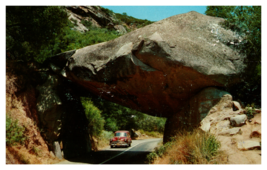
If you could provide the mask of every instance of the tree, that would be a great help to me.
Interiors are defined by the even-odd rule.
[[[243,81],[239,84],[235,85],[233,89],[229,89],[229,91],[235,98],[245,102],[245,104],[249,104],[254,103],[260,106],[261,104],[261,6],[208,6],[205,14],[212,16],[225,18],[225,22],[221,23],[225,28],[232,30],[242,37],[243,39],[242,43],[238,46],[231,47],[240,53],[246,56],[245,62],[247,66],[244,73],[241,77]]]
[[[104,129],[104,125],[105,121],[101,115],[101,111],[96,107],[93,105],[92,101],[88,98],[82,97],[81,100],[83,106],[85,111],[85,114],[87,118],[89,123],[88,124],[88,130],[91,135],[96,137],[100,136],[101,133]]]
[[[16,53],[18,58],[27,61],[32,60],[39,55],[41,51],[51,47],[52,48],[55,42],[54,41],[57,36],[62,33],[62,29],[67,25],[68,21],[67,14],[63,8],[64,7],[50,6],[6,6],[6,32],[7,50],[11,51],[14,55]]]

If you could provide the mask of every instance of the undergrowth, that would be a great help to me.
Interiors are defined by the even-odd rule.
[[[157,137],[162,137],[163,135],[164,134],[157,131],[146,131],[142,129],[141,129],[138,131],[142,134],[152,137],[159,138]]]
[[[26,139],[26,137],[24,135],[25,128],[17,124],[18,120],[12,120],[8,115],[6,118],[6,145],[12,146],[13,145],[17,145],[15,144],[20,143],[24,144],[23,143]]]
[[[98,141],[97,146],[98,148],[102,148],[110,144],[109,143],[110,140],[113,136],[113,132],[109,131],[105,131],[103,130],[99,136],[97,138]]]
[[[224,159],[219,155],[220,142],[216,139],[214,135],[200,131],[201,130],[195,130],[192,132],[182,132],[176,135],[172,140],[157,148],[151,153],[147,157],[148,163],[152,163],[157,160],[164,159],[168,159],[168,164],[207,164],[220,163]]]

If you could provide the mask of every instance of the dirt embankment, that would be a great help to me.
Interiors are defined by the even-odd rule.
[[[39,123],[36,108],[36,92],[34,86],[30,82],[30,77],[32,76],[28,69],[17,63],[7,62],[6,69],[6,117],[12,118],[12,122],[13,121],[17,120],[17,124],[25,129],[24,134],[26,140],[22,143],[17,143],[16,145],[6,146],[6,164],[49,164],[54,163],[59,161],[53,154],[53,153],[49,151],[48,147],[41,134],[42,129],[39,128]]]

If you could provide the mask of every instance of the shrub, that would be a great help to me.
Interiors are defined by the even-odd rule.
[[[89,122],[88,124],[88,128],[89,134],[91,134],[93,136],[98,137],[101,133],[104,128],[104,125],[105,121],[101,116],[101,111],[95,106],[94,106],[92,102],[89,98],[81,97],[81,101],[85,111],[85,114]]]
[[[17,122],[19,121],[17,120],[14,121],[9,117],[7,115],[6,120],[6,145],[13,146],[11,145],[16,145],[18,143],[23,143],[26,139],[26,137],[24,135],[24,131],[25,131],[24,127],[19,126]]]
[[[158,158],[163,157],[166,155],[168,155],[171,164],[204,164],[217,162],[216,163],[220,162],[220,156],[222,157],[225,155],[219,155],[218,149],[220,148],[220,142],[216,139],[214,135],[200,131],[201,130],[195,130],[191,132],[185,132],[185,131],[178,134],[173,139],[173,141],[167,143],[157,148],[153,152],[149,154],[147,158],[150,164],[156,160],[151,158]],[[158,156],[153,156],[156,154]]]
[[[85,27],[90,28],[92,24],[93,23],[87,20],[81,20],[81,22]]]
[[[109,131],[105,131],[103,130],[100,135],[101,136],[97,137],[98,142],[97,145],[98,148],[104,147],[108,145],[109,145],[110,140],[113,136],[113,132]]]

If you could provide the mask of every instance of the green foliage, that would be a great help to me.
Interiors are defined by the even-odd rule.
[[[255,109],[255,104],[253,103],[250,105],[249,103],[245,109],[245,114],[247,115],[248,119],[249,119],[253,118],[255,114],[257,114],[256,110]]]
[[[166,120],[166,118],[164,118],[156,117],[145,114],[142,115],[138,115],[134,117],[134,121],[139,123],[138,124],[137,129],[142,129],[146,131],[152,132],[155,131],[163,133],[164,131]],[[151,134],[149,135],[156,136],[152,134]]]
[[[152,21],[139,19],[126,15],[128,14],[124,12],[123,14],[116,13],[116,18],[117,18],[128,25],[136,24],[136,25],[138,28],[143,27],[152,23],[153,23]]]
[[[94,105],[102,111],[102,115],[104,118],[106,122],[104,128],[105,130],[110,131],[122,130],[123,129],[127,130],[131,130],[132,128],[137,130],[141,129],[149,132],[145,132],[147,133],[151,132],[151,134],[151,135],[158,136],[158,134],[152,134],[156,132],[152,132],[153,131],[159,132],[162,133],[164,132],[165,122],[166,122],[166,118],[161,118],[148,115],[145,114],[120,105],[118,104],[107,101],[100,98],[92,98]]]
[[[146,158],[149,164],[150,163],[154,162],[154,160],[160,157],[162,157],[167,153],[167,149],[172,147],[173,143],[174,142],[168,142],[163,145],[158,146],[160,147],[156,147],[154,151],[148,154]]]
[[[53,44],[55,39],[58,35],[62,33],[62,30],[66,25],[68,21],[67,15],[62,7],[52,6],[6,6],[6,33],[7,49],[17,54],[16,58],[26,61],[33,60],[35,56],[39,55],[41,51],[45,48],[49,48]]]
[[[234,97],[243,101],[246,103],[250,103],[254,102],[258,105],[261,105],[261,6],[208,6],[207,9],[206,14],[212,16],[221,17],[227,20],[221,24],[226,28],[233,30],[238,35],[243,38],[242,42],[238,45],[232,47],[238,52],[246,56],[244,63],[245,62],[247,66],[243,74],[240,78],[242,79],[242,83],[236,85],[229,91]]]
[[[106,8],[100,6],[101,10],[105,13],[111,16],[115,13],[113,11]]]
[[[19,121],[17,120],[15,120],[15,121],[11,119],[11,118],[7,116],[6,119],[6,145],[12,146],[13,145],[17,145],[15,144],[20,143],[24,144],[23,143],[26,139],[26,137],[24,135],[24,131],[25,131],[24,127],[19,126],[17,122]]]
[[[201,153],[205,159],[206,158],[209,162],[210,161],[212,157],[216,155],[219,148],[220,148],[220,144],[217,140],[214,135],[210,135],[206,134],[207,135],[203,135],[202,141],[200,141],[199,140],[198,145],[200,149]]]
[[[92,22],[87,20],[81,20],[81,22],[85,27],[90,28],[92,26]]]
[[[164,144],[159,147],[156,148],[155,151],[151,152],[147,157],[148,162],[151,163],[155,161],[155,159],[168,155],[170,158],[170,163],[173,164],[188,164],[205,163],[209,163],[214,157],[218,155],[218,151],[220,147],[220,142],[216,139],[214,135],[207,133],[202,132],[198,130],[195,130],[191,132],[180,132],[182,133],[176,135],[171,141]]]
[[[40,156],[41,154],[41,150],[37,147],[33,146],[32,149],[33,153],[37,156]]]
[[[103,119],[101,115],[101,111],[96,107],[95,107],[90,99],[83,97],[81,97],[81,101],[85,111],[85,114],[89,122],[88,125],[88,130],[91,135],[96,137],[100,136],[101,133],[104,127],[105,120]]]

